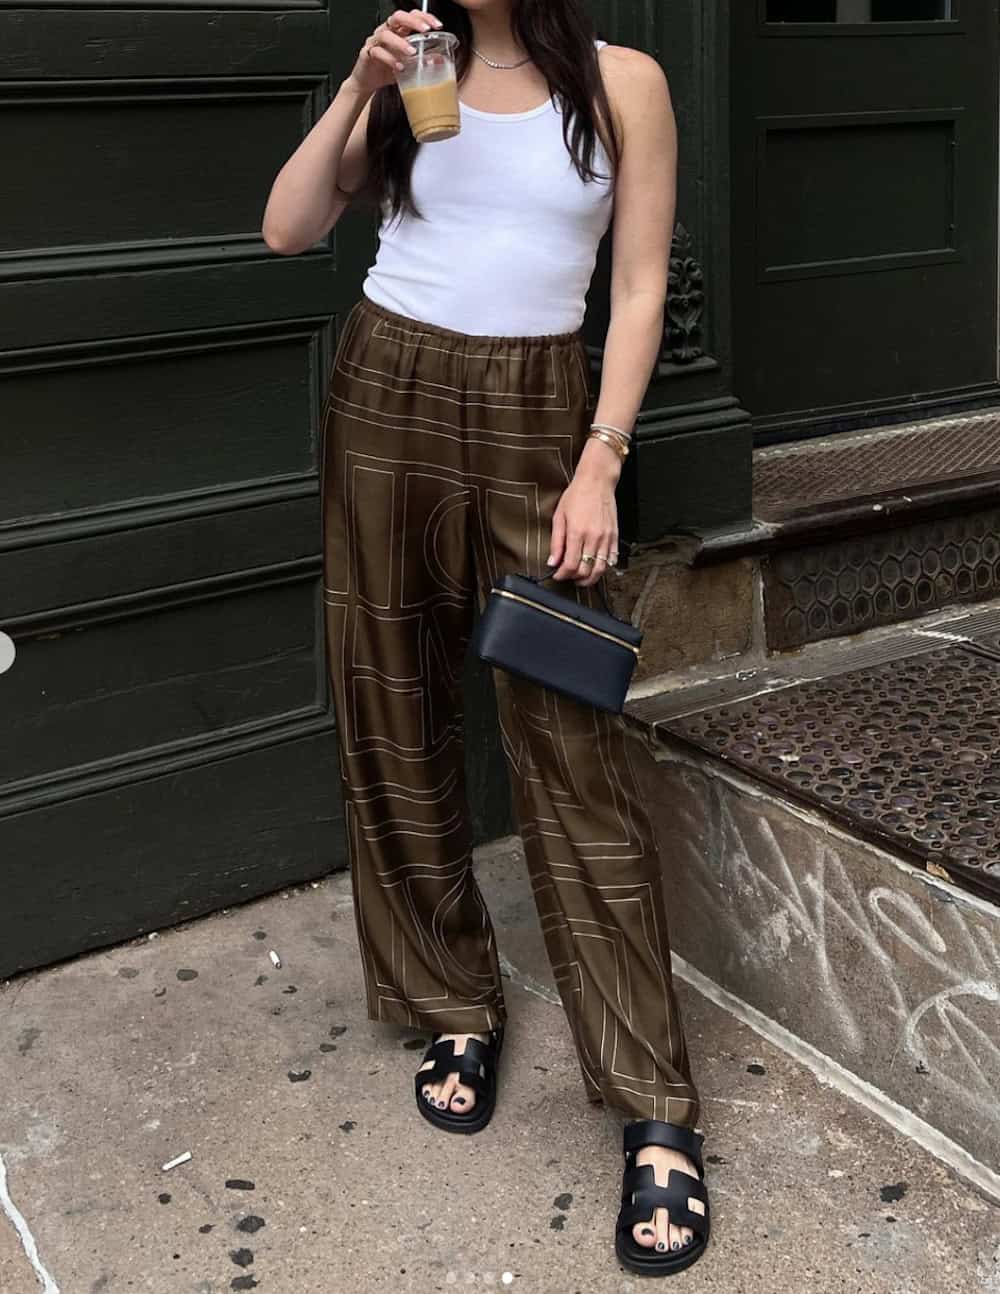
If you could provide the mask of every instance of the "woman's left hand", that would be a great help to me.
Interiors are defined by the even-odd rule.
[[[618,537],[618,523],[615,490],[618,475],[593,469],[581,462],[570,483],[561,496],[554,512],[549,557],[555,579],[570,578],[580,586],[589,587],[599,580],[608,566],[617,563]],[[584,554],[593,556],[594,562],[581,561]]]

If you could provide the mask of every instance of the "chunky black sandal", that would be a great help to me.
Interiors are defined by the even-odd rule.
[[[669,1275],[683,1270],[699,1258],[707,1246],[710,1230],[710,1214],[701,1153],[704,1137],[689,1127],[656,1120],[635,1120],[625,1124],[623,1142],[625,1158],[620,1209],[616,1225],[615,1248],[620,1262],[629,1270],[641,1275]],[[636,1223],[653,1223],[656,1208],[666,1208],[673,1226],[692,1228],[693,1239],[678,1250],[664,1252],[640,1246],[631,1232]],[[666,1187],[656,1184],[653,1164],[636,1165],[636,1154],[642,1147],[656,1145],[676,1150],[688,1156],[698,1169],[698,1178],[682,1170],[670,1168]],[[704,1204],[704,1215],[688,1208],[688,1197],[697,1199]]]
[[[456,1054],[454,1038],[443,1040],[440,1032],[433,1033],[431,1043],[424,1054],[422,1063],[433,1060],[433,1068],[418,1070],[415,1076],[416,1102],[421,1114],[431,1123],[447,1131],[461,1133],[476,1133],[488,1124],[496,1107],[497,1072],[504,1031],[502,1026],[489,1034],[490,1042],[484,1043],[475,1038],[467,1038],[463,1053]],[[477,1095],[472,1111],[460,1114],[450,1108],[438,1109],[421,1094],[423,1086],[443,1081],[451,1073],[458,1073],[459,1082],[471,1088]]]

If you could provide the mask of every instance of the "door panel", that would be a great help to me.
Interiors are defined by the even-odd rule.
[[[735,7],[735,274],[737,394],[762,428],[866,407],[883,408],[926,395],[988,388],[996,382],[997,117],[996,6],[948,0],[757,0]]]
[[[374,242],[370,215],[351,215],[328,242],[292,259],[274,256],[258,235],[272,177],[324,107],[378,13],[372,2],[338,7],[333,24],[325,5],[141,7],[0,6],[0,627],[15,638],[18,659],[0,679],[0,887],[0,977],[323,873],[342,861],[339,780],[323,659],[318,481],[320,422],[338,318],[355,299]]]

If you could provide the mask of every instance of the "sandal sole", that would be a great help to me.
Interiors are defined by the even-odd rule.
[[[648,1259],[636,1243],[623,1242],[622,1237],[616,1235],[615,1250],[620,1263],[627,1269],[636,1274],[646,1276],[666,1276],[673,1275],[689,1267],[701,1257],[707,1247],[708,1237],[707,1232],[704,1240],[668,1255],[660,1255],[650,1250]],[[643,1254],[641,1258],[636,1250]]]
[[[481,1116],[477,1118],[475,1114],[467,1116],[456,1116],[450,1119],[445,1115],[418,1101],[418,1109],[425,1119],[436,1127],[445,1131],[462,1134],[472,1134],[480,1131],[488,1125],[494,1112],[495,1104],[483,1109]]]

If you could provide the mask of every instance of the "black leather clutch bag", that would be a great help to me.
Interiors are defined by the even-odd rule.
[[[493,585],[473,635],[472,648],[482,660],[590,705],[620,714],[637,659],[643,631],[607,612],[585,606],[540,585],[548,576],[537,579],[525,574],[507,573]]]

